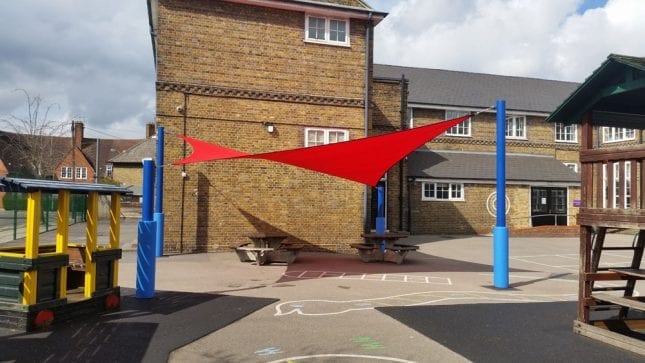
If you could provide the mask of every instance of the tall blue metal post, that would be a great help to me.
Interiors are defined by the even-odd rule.
[[[508,230],[506,225],[505,160],[505,139],[506,107],[505,100],[497,100],[496,105],[496,175],[496,225],[493,230],[494,249],[494,262],[493,267],[494,271],[494,288],[509,288],[509,245]]]
[[[377,187],[377,206],[376,229],[376,233],[381,234],[385,233],[385,198],[384,185],[380,184]],[[385,252],[385,241],[381,241],[381,252]]]
[[[143,190],[142,213],[142,219],[138,225],[137,261],[136,282],[136,298],[152,298],[155,294],[155,264],[156,260],[155,253],[156,223],[153,219],[153,208],[154,200],[153,196],[154,188],[154,163],[152,159],[143,159]]]
[[[157,127],[157,146],[156,150],[157,158],[157,162],[155,186],[156,197],[154,219],[156,223],[156,242],[155,247],[156,257],[160,257],[163,256],[164,237],[164,224],[163,201],[163,176],[164,154],[164,127]]]

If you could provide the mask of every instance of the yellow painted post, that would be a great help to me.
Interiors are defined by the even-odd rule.
[[[112,193],[111,197],[110,212],[110,248],[115,249],[120,248],[120,193]],[[118,268],[119,262],[117,258],[113,262],[113,273],[112,286],[114,287],[118,286]]]
[[[58,195],[57,225],[56,244],[56,252],[58,253],[67,254],[69,235],[69,218],[70,196],[70,191],[66,190],[59,190]],[[67,290],[67,266],[62,266],[59,271],[59,282],[60,280],[59,289],[59,298],[62,299],[66,298]]]
[[[98,192],[90,192],[88,195],[86,215],[86,237],[85,260],[85,277],[84,296],[87,298],[91,298],[96,288],[96,262],[92,260],[92,252],[97,250],[98,243],[97,239],[98,235],[98,207],[99,197]]]
[[[42,192],[40,191],[28,192],[27,203],[27,215],[26,226],[25,249],[25,258],[30,259],[37,259],[39,246],[40,219]],[[24,271],[22,302],[23,305],[31,305],[36,303],[37,297],[37,270]]]

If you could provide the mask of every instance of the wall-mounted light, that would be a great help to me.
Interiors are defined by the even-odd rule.
[[[276,130],[275,125],[271,122],[263,122],[262,125],[267,128],[267,132],[272,133],[274,133]]]

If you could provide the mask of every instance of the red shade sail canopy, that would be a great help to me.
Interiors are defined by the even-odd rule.
[[[193,153],[187,158],[177,161],[176,164],[184,164],[207,161],[239,158],[271,160],[343,178],[372,186],[376,186],[381,177],[397,162],[413,151],[450,128],[468,119],[470,115],[460,117],[434,124],[397,132],[332,144],[257,154],[250,154],[185,136],[179,136],[193,147]]]

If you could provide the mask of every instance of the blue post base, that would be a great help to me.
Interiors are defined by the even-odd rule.
[[[380,234],[384,234],[385,232],[385,217],[376,217],[376,230],[375,228],[376,233]],[[382,253],[383,252],[385,251],[385,241],[381,241],[380,249]]]
[[[155,241],[157,230],[157,223],[154,221],[140,221],[138,224],[137,262],[136,279],[136,298],[152,298],[155,294],[155,264],[156,260],[155,253]]]
[[[153,219],[156,223],[156,245],[155,243],[156,248],[155,253],[156,251],[156,257],[160,257],[163,256],[164,240],[164,213],[154,212]]]
[[[509,235],[507,227],[499,227],[497,226],[493,228],[493,236],[494,264],[493,268],[494,286],[496,288],[509,288]]]

